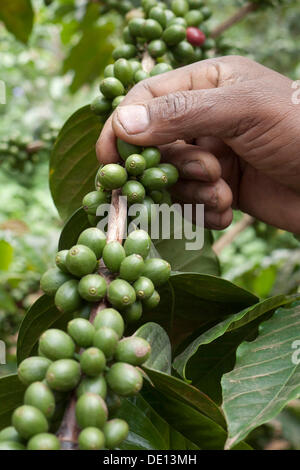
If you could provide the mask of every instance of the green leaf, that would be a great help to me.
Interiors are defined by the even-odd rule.
[[[128,437],[122,444],[120,448],[124,450],[169,450],[167,449],[178,450],[197,449],[197,447],[179,433],[170,427],[170,425],[156,413],[146,400],[140,394],[133,398],[123,400],[121,407],[114,416],[126,420],[128,423],[130,430]]]
[[[277,310],[271,319],[261,324],[259,328],[259,334],[256,340],[244,343],[237,349],[237,359],[235,367],[232,371],[224,375],[222,380],[223,400],[223,406],[229,430],[229,437],[226,444],[226,448],[231,448],[247,436],[250,431],[274,418],[288,402],[298,396],[300,392],[300,369],[298,356],[299,344],[293,342],[300,339],[300,306],[288,309],[282,308]]]
[[[218,277],[204,274],[190,273],[172,273],[168,284],[164,286],[160,289],[161,301],[158,307],[147,315],[147,319],[161,325],[168,333],[173,348],[180,344],[201,328],[207,329],[214,325],[227,315],[237,312],[244,308],[257,302],[259,300],[253,294],[225,280]]]
[[[286,296],[280,295],[266,300],[264,300],[245,309],[235,314],[231,315],[223,321],[219,323],[215,326],[202,334],[198,337],[180,354],[176,357],[173,363],[173,366],[178,373],[185,379],[187,379],[186,372],[186,368],[189,361],[196,353],[201,346],[214,342],[218,338],[227,333],[243,326],[253,321],[257,318],[281,306],[291,302],[297,298],[297,296]],[[200,352],[200,357],[206,356]]]
[[[7,29],[19,40],[24,43],[28,41],[33,25],[34,14],[30,0],[2,0],[0,4],[0,18],[4,23]]]
[[[69,56],[65,59],[63,69],[63,74],[73,70],[74,74],[72,83],[70,87],[71,92],[75,92],[83,85],[87,83],[92,83],[95,79],[100,77],[105,67],[110,61],[113,49],[113,45],[111,41],[108,40],[109,35],[114,31],[114,24],[110,22],[99,26],[90,24],[84,29],[81,37],[75,46],[71,50]]]
[[[184,236],[180,239],[174,239],[174,229],[171,229],[171,234],[170,239],[165,239],[155,240],[154,244],[161,257],[170,263],[173,271],[205,273],[205,274],[218,275],[220,274],[220,266],[217,257],[211,247],[211,235],[209,231],[205,230],[204,233],[204,244],[202,249],[192,250],[186,250],[186,243],[191,243]],[[192,225],[182,218],[182,223]],[[186,232],[182,231],[183,235]]]
[[[198,446],[201,450],[220,450],[224,448],[224,444],[226,440],[227,434],[226,430],[219,424],[196,409],[180,399],[175,397],[169,393],[164,393],[145,383],[142,394],[143,396],[155,411],[175,429],[188,439]],[[241,443],[237,448],[244,450],[250,450],[248,445]]]
[[[78,238],[82,231],[91,226],[88,221],[87,215],[83,208],[80,208],[72,214],[66,222],[63,228],[60,236],[58,249],[60,250],[69,249],[77,243]]]
[[[51,327],[64,328],[67,323],[71,318],[71,314],[63,314],[57,310],[51,297],[43,295],[33,304],[27,312],[23,320],[19,331],[17,347],[17,359],[18,363],[32,354],[36,348],[40,335],[47,329]]]
[[[0,270],[4,271],[8,270],[12,262],[13,256],[13,248],[8,242],[4,240],[0,240]]]
[[[11,421],[11,415],[15,408],[23,404],[23,398],[25,390],[25,386],[19,381],[17,374],[6,376],[0,378],[0,430],[9,425]]]
[[[151,354],[147,361],[144,364],[144,366],[150,369],[156,370],[170,374],[171,372],[171,346],[169,338],[167,334],[163,328],[159,325],[155,323],[149,322],[139,328],[135,333],[136,336],[146,339],[150,343],[151,347]]]
[[[164,393],[164,394],[179,400],[194,408],[217,423],[225,429],[226,427],[226,423],[223,415],[218,406],[205,394],[193,386],[179,379],[161,372],[153,370],[143,366],[152,383],[158,391]]]
[[[65,219],[81,206],[83,196],[93,188],[95,175],[98,167],[95,151],[95,144],[102,128],[102,125],[99,120],[91,111],[89,106],[85,106],[73,114],[67,121],[61,130],[58,137],[51,156],[50,165],[50,187],[52,196],[55,204],[62,218]]]

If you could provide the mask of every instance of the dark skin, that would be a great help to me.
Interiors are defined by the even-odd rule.
[[[116,148],[116,137],[140,146],[160,146],[164,160],[173,163],[179,169],[180,179],[172,191],[178,202],[205,203],[205,226],[212,229],[224,229],[232,222],[232,209],[238,209],[274,226],[300,234],[300,107],[292,102],[292,81],[288,78],[245,58],[236,55],[203,61],[146,80],[133,87],[121,104],[106,123],[98,140],[96,150],[99,161],[103,163],[115,162],[119,160]]]

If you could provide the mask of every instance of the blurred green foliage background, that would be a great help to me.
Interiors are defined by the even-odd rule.
[[[34,19],[32,33],[29,13],[27,27],[20,36],[20,30],[9,32],[1,21],[4,17],[0,7],[0,79],[6,84],[7,104],[0,104],[0,337],[8,346],[8,366],[1,366],[1,375],[14,369],[16,334],[26,308],[39,296],[39,277],[52,262],[62,223],[52,202],[48,186],[48,160],[57,132],[68,116],[81,106],[87,104],[97,93],[97,87],[104,68],[111,60],[112,48],[120,41],[120,29],[124,20],[116,11],[99,15],[100,6],[98,1],[78,0],[32,0]],[[219,253],[223,276],[263,298],[279,293],[290,293],[298,290],[300,282],[300,253],[299,244],[292,235],[255,220]],[[249,57],[294,79],[300,79],[300,9],[298,0],[266,2],[265,7],[247,17],[225,32],[218,44],[216,54],[239,54]],[[212,29],[229,17],[247,2],[232,0],[207,0],[206,4],[211,7],[213,14],[207,25]],[[292,414],[293,424],[299,429],[298,409],[286,410],[282,419],[284,428],[290,434],[290,427],[285,425],[288,415]],[[293,448],[300,448],[299,438],[296,443],[287,436]],[[235,213],[235,222],[241,221],[243,214]],[[255,439],[268,439],[265,431]],[[213,233],[217,241],[225,232]],[[267,430],[273,436],[275,427]]]

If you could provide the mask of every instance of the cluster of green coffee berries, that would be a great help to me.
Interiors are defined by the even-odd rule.
[[[49,131],[42,133],[36,146],[32,146],[33,141],[33,137],[28,135],[23,135],[20,133],[16,133],[1,139],[0,148],[0,162],[3,169],[8,172],[13,173],[17,172],[29,176],[34,172],[35,166],[36,164],[49,158],[49,152],[57,136],[57,131],[53,129],[47,130]]]
[[[21,449],[36,450],[59,450],[61,446],[58,438],[51,432],[51,422],[55,414],[57,397],[75,390],[77,399],[75,411],[77,424],[79,429],[78,444],[80,450],[116,449],[127,436],[129,431],[126,421],[117,418],[107,419],[121,405],[121,398],[136,395],[142,387],[143,378],[138,366],[142,365],[149,357],[151,350],[149,343],[143,338],[133,336],[121,339],[124,331],[124,321],[119,312],[112,308],[106,308],[97,313],[94,324],[83,318],[76,318],[70,321],[66,332],[56,329],[46,330],[39,339],[39,355],[23,360],[18,369],[19,380],[27,386],[24,398],[24,404],[16,409],[12,416],[12,425],[0,432],[0,449],[16,450]]]
[[[203,0],[173,0],[169,10],[165,3],[154,0],[143,0],[141,9],[134,10],[127,15],[128,23],[124,29],[123,36],[124,43],[116,48],[113,53],[115,63],[107,66],[104,72],[104,78],[100,84],[101,95],[94,100],[91,106],[94,112],[105,119],[122,101],[131,86],[149,77],[169,71],[174,67],[194,62],[206,58],[206,52],[216,46],[213,39],[208,37],[208,32],[205,22],[211,15],[211,11],[205,6]],[[145,51],[154,59],[155,65],[149,73],[142,69],[141,58]],[[111,2],[120,6],[123,2]]]

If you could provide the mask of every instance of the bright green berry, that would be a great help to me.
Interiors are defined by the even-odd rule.
[[[80,378],[80,367],[78,362],[72,359],[62,359],[52,363],[47,371],[46,378],[48,385],[54,390],[64,392],[69,391],[75,388],[79,382]]]
[[[100,259],[102,255],[103,250],[106,243],[106,237],[102,230],[99,229],[95,227],[91,227],[83,231],[80,235],[77,243],[80,245],[84,245],[90,248],[95,254],[97,259]]]
[[[60,450],[61,448],[59,439],[53,434],[47,433],[41,433],[32,437],[29,441],[27,445],[27,450],[42,450],[40,451],[46,450],[44,451],[53,450]]]
[[[141,149],[138,146],[130,144],[118,138],[117,141],[117,147],[120,157],[125,161],[130,155],[139,153]]]
[[[30,405],[38,409],[45,415],[48,420],[53,416],[55,409],[55,398],[52,391],[48,387],[47,385],[42,382],[33,382],[27,389],[24,396],[24,405]]]
[[[90,426],[82,430],[78,437],[78,442],[80,451],[81,450],[101,450],[105,448],[105,437],[103,432],[99,429],[95,427]]]
[[[165,28],[167,23],[167,18],[165,12],[165,10],[159,7],[153,7],[149,12],[149,18],[157,21],[162,27],[163,28]]]
[[[100,116],[108,114],[111,110],[111,100],[107,98],[106,98],[102,95],[100,95],[95,98],[91,103],[90,108],[91,106],[91,111]]]
[[[115,354],[116,361],[128,363],[132,365],[138,366],[143,364],[149,358],[151,351],[151,347],[149,343],[143,338],[136,336],[132,336],[127,338],[123,338],[118,344]]]
[[[114,64],[110,64],[106,66],[104,70],[104,76],[105,78],[110,77],[114,77]]]
[[[121,81],[124,86],[128,86],[129,85],[133,82],[134,74],[131,64],[128,60],[121,58],[115,62],[114,67],[114,76]]]
[[[45,357],[33,356],[26,359],[21,362],[18,368],[18,376],[21,382],[27,386],[35,382],[44,380],[47,370],[51,364],[51,361]]]
[[[167,49],[165,42],[160,39],[156,39],[151,41],[148,46],[148,51],[151,56],[155,58],[163,56],[166,53]]]
[[[138,154],[134,154],[130,156],[126,159],[125,166],[127,173],[133,176],[137,176],[141,175],[146,168],[146,161],[144,157],[142,155]]]
[[[51,268],[46,271],[42,276],[40,282],[41,288],[47,295],[54,296],[57,291],[59,288],[61,286],[66,282],[70,280],[71,278],[70,274],[63,272],[59,268],[55,267],[56,268]]]
[[[126,255],[127,256],[134,254],[138,254],[145,259],[148,255],[150,250],[151,244],[151,240],[147,232],[143,230],[135,230],[129,234],[124,244],[124,247]]]
[[[137,52],[135,45],[131,44],[123,44],[115,49],[113,52],[112,57],[113,55],[114,60],[116,60],[120,58],[130,59],[136,56]],[[122,94],[124,93],[118,93],[118,95]]]
[[[159,165],[159,168],[167,175],[168,181],[168,186],[172,186],[173,185],[178,181],[179,175],[177,168],[172,164],[168,163],[163,163]]]
[[[143,300],[142,305],[143,308],[147,311],[151,311],[157,307],[160,302],[160,297],[159,293],[155,290],[151,296],[147,299]]]
[[[126,363],[121,362],[117,362],[112,365],[106,376],[107,381],[110,388],[116,393],[121,396],[132,396],[137,394],[141,389],[143,384],[143,380],[142,376],[136,367]]]
[[[167,187],[168,183],[168,179],[166,174],[165,174],[163,170],[158,167],[153,167],[145,170],[141,177],[141,180],[140,180],[144,187],[148,190],[161,190]]]
[[[176,16],[183,16],[187,13],[189,9],[189,5],[187,1],[185,0],[172,0],[171,7]]]
[[[77,397],[79,397],[85,393],[93,393],[97,394],[103,398],[104,399],[106,398],[107,390],[107,385],[105,379],[102,374],[94,377],[84,377],[80,383],[76,390]]]
[[[134,323],[138,321],[141,318],[143,310],[142,304],[139,300],[133,303],[133,304],[126,308],[122,311],[125,322],[131,324],[129,323]]]
[[[124,322],[122,317],[118,311],[113,308],[106,308],[97,313],[94,321],[94,325],[97,330],[103,327],[111,328],[116,332],[119,338],[123,335],[124,331]]]
[[[137,83],[150,77],[149,73],[143,70],[137,70],[135,74],[134,79],[135,83]]]
[[[67,329],[68,333],[72,338],[78,346],[85,348],[91,346],[93,342],[95,331],[95,327],[87,320],[83,318],[75,318],[68,323]]]
[[[166,63],[162,62],[157,64],[156,64],[151,71],[150,74],[151,77],[154,76],[162,74],[170,71],[173,70],[172,66]]]
[[[88,301],[95,302],[103,299],[106,294],[107,289],[107,285],[105,279],[101,275],[97,274],[90,274],[81,278],[78,287],[78,292],[82,298]]]
[[[146,168],[150,168],[158,166],[159,162],[160,164],[161,155],[160,150],[155,147],[148,147],[141,154],[145,160],[146,164]]]
[[[113,449],[118,447],[127,437],[129,432],[129,428],[127,422],[121,419],[114,419],[105,423],[103,430],[105,438],[105,444],[108,449]]]
[[[102,351],[95,347],[90,347],[83,352],[80,357],[80,365],[82,370],[86,375],[91,376],[96,376],[100,374],[104,369],[106,364],[106,360],[104,355]]]
[[[138,279],[141,275],[143,271],[144,267],[144,262],[143,257],[137,254],[133,254],[131,255],[126,257],[122,262],[120,266],[120,278],[125,280],[129,282],[133,282]]]
[[[201,11],[193,9],[186,13],[184,17],[188,26],[194,26],[196,27],[203,21],[204,17]]]
[[[114,355],[115,349],[116,349],[119,337],[115,330],[114,329],[103,326],[98,329],[97,330],[94,337],[94,346],[98,348],[103,352],[106,357],[106,358],[110,358]]]
[[[111,99],[115,98],[117,96],[125,94],[125,90],[123,85],[121,81],[114,77],[108,77],[104,79],[103,79],[100,84],[100,90],[106,98]]]
[[[144,276],[142,276],[134,282],[133,286],[135,290],[137,298],[137,299],[141,300],[149,298],[153,294],[154,290],[154,285],[152,281],[148,278]]]
[[[0,431],[0,443],[5,442],[13,442],[22,443],[23,441],[22,437],[19,434],[13,426],[10,426],[5,428]]]
[[[122,96],[118,96],[113,100],[112,105],[113,110],[114,110],[121,104],[125,97],[126,96],[120,95]]]
[[[69,271],[71,273],[75,276],[80,278],[95,271],[97,264],[97,259],[95,253],[88,247],[84,245],[78,245],[74,246],[70,249],[66,258],[66,264]]]
[[[127,173],[125,169],[121,166],[117,164],[107,164],[101,169],[98,175],[98,180],[101,185],[106,189],[110,190],[117,189],[123,186],[127,179]]]
[[[170,46],[174,46],[186,38],[186,31],[185,27],[179,24],[172,24],[165,30],[162,36],[162,38],[165,42],[166,44]]]
[[[145,268],[142,276],[148,277],[153,283],[155,287],[164,284],[168,280],[170,276],[171,270],[170,264],[166,261],[160,258],[151,258],[145,261]]]
[[[146,19],[142,29],[142,34],[146,39],[151,40],[160,38],[163,32],[163,29],[159,22],[153,19]]]
[[[78,424],[81,429],[84,429],[90,427],[102,428],[105,423],[107,419],[108,413],[107,407],[103,399],[99,395],[91,393],[84,393],[78,400],[76,406],[76,419]]]
[[[107,268],[112,272],[119,272],[120,267],[121,263],[125,257],[125,250],[123,246],[117,241],[113,241],[106,244],[106,245],[103,251],[103,260]]]
[[[51,360],[65,359],[73,357],[75,350],[75,346],[74,342],[70,336],[62,330],[56,329],[47,329],[41,336],[39,342],[39,349],[43,355]]]
[[[134,18],[130,20],[128,24],[128,28],[131,35],[131,36],[136,37],[141,37],[143,34],[143,26],[144,28],[145,20],[142,18]]]
[[[82,201],[82,205],[87,214],[92,215],[96,215],[97,210],[100,205],[107,202],[107,198],[105,193],[102,191],[93,191],[87,194],[86,194]]]
[[[136,301],[136,295],[135,291],[131,285],[126,281],[122,279],[116,279],[109,284],[108,291],[108,298],[111,304],[116,308],[123,309],[132,304]]]
[[[122,188],[122,195],[126,197],[127,197],[127,201],[129,205],[135,204],[138,203],[142,203],[145,197],[145,189],[143,185],[137,181],[131,180],[130,180],[126,182]]]
[[[17,408],[14,412],[12,418],[12,423],[15,428],[20,435],[25,439],[29,439],[36,434],[43,433],[48,431],[48,423],[46,418],[42,412],[38,409],[32,406],[24,405]]]
[[[59,311],[66,313],[69,312],[73,312],[79,309],[81,305],[82,300],[78,292],[78,281],[73,279],[64,283],[57,291],[55,297],[55,304]]]
[[[55,261],[56,265],[62,272],[67,273],[68,273],[68,271],[66,265],[66,259],[68,251],[69,250],[62,250],[58,252],[55,258]]]

